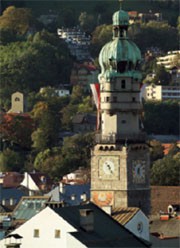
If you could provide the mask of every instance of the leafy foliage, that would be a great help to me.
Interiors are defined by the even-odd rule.
[[[152,163],[157,160],[160,159],[162,159],[164,156],[163,147],[159,141],[155,140],[151,140],[150,142],[149,140],[150,154],[150,159],[151,163]]]
[[[169,101],[159,102],[149,101],[145,102],[144,107],[144,122],[145,130],[150,134],[165,134],[178,135],[179,133],[179,106],[177,101],[167,100]]]
[[[179,185],[180,171],[180,153],[175,154],[177,155],[171,156],[167,156],[160,160],[155,161],[151,170],[151,184],[153,185],[172,186],[177,186]]]
[[[42,100],[36,103],[31,113],[37,127],[37,129],[32,133],[33,146],[37,151],[41,151],[45,149],[55,147],[58,143],[59,139],[58,135],[61,129],[61,123],[60,116],[61,118],[60,110],[65,103],[66,97],[64,98],[58,97],[55,93],[53,94],[47,94],[49,92],[45,92],[47,93],[43,95],[42,96]]]
[[[17,42],[11,43],[5,46],[0,46],[1,51],[0,66],[1,87],[0,91],[0,95],[3,100],[6,96],[10,99],[10,95],[14,92],[20,89],[24,92],[38,91],[41,87],[49,85],[58,85],[62,82],[64,83],[69,82],[69,77],[72,63],[70,58],[68,52],[66,45],[62,43],[50,33],[43,31],[38,33],[36,33],[32,41]],[[3,101],[2,101],[1,103],[3,106]]]
[[[90,163],[90,148],[92,147],[93,139],[93,135],[92,133],[88,133],[84,135],[73,135],[75,136],[65,138],[64,141],[63,145],[61,149],[56,147],[55,147],[51,149],[46,149],[39,153],[37,155],[34,162],[34,168],[43,172],[49,173],[48,174],[52,177],[57,177],[58,178],[71,171],[76,169],[80,166],[88,167]]]
[[[16,152],[8,148],[1,152],[0,153],[0,171],[4,172],[13,171],[17,171],[19,172],[23,170],[24,161],[24,157],[22,153]]]
[[[34,126],[32,118],[27,114],[22,114],[24,115],[18,114],[9,114],[11,113],[3,115],[2,120],[0,124],[0,127],[1,139],[5,141],[5,139],[9,143],[19,145],[23,150],[23,148],[30,149],[31,145],[31,134],[33,131]],[[22,131],[23,129],[23,133]]]
[[[162,49],[160,50],[166,51],[173,50],[177,50],[178,48],[178,38],[177,29],[173,27],[172,27],[166,23],[165,23],[153,21],[150,22],[141,24],[139,28],[139,32],[138,32],[132,37],[130,38],[133,38],[135,43],[140,47],[142,52],[145,52],[147,48],[152,47],[158,47]]]
[[[3,13],[1,17],[0,15],[0,28],[6,28],[11,30],[18,34],[24,35],[26,33],[33,23],[33,17],[30,9],[26,8],[17,8],[13,6],[10,6],[6,8]]]

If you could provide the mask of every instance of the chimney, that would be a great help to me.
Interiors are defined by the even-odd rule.
[[[80,209],[80,227],[86,231],[89,232],[89,231],[93,231],[94,229],[94,211],[90,209]]]

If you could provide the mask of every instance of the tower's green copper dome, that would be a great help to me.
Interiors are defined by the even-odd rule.
[[[113,14],[113,19],[112,17],[113,21],[113,25],[124,25],[128,26],[129,24],[129,17],[128,13],[122,10],[120,10],[118,11]]]
[[[110,77],[115,77],[125,73],[128,76],[132,77],[141,78],[141,74],[139,71],[139,65],[141,61],[141,53],[139,49],[134,42],[128,39],[127,35],[127,31],[129,23],[129,18],[128,13],[121,9],[113,14],[113,40],[105,45],[103,47],[100,52],[99,57],[99,63],[101,67],[101,72],[100,77],[104,77],[106,79],[110,79]]]

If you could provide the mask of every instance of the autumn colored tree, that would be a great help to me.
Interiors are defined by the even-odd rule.
[[[2,143],[5,142],[9,144],[9,146],[13,147],[14,144],[18,145],[20,148],[25,149],[30,149],[31,145],[31,133],[33,132],[34,126],[33,121],[29,114],[19,114],[7,113],[9,114],[4,114],[1,121],[0,126],[1,139]]]
[[[6,28],[11,30],[17,33],[18,34],[24,35],[28,30],[32,24],[33,23],[33,19],[32,14],[30,9],[24,8],[17,8],[13,6],[10,6],[6,8],[3,13],[0,17],[0,28]]]

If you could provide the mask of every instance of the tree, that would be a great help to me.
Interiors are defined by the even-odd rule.
[[[158,67],[157,65],[155,72],[155,76],[153,80],[152,79],[152,83],[156,84],[165,85],[169,85],[171,80],[171,76],[169,72],[168,73],[163,65],[159,65]]]
[[[13,171],[22,172],[24,163],[24,155],[23,157],[22,153],[16,152],[8,148],[1,152],[0,153],[0,171],[3,172]]]
[[[18,40],[18,38],[14,31],[10,30],[12,29],[4,28],[0,28],[0,45],[5,45],[11,42],[14,42]]]
[[[151,140],[150,142],[149,140],[150,152],[150,160],[152,164],[155,161],[159,159],[162,159],[164,156],[164,149],[162,145],[159,141],[155,140]]]
[[[80,16],[79,17],[79,22],[81,27],[85,32],[90,33],[94,30],[96,24],[96,20],[93,15],[87,14],[87,12],[81,12]]]
[[[151,170],[151,185],[171,186],[179,186],[180,170],[180,154],[176,154],[175,156],[167,156],[160,160],[155,161]]]
[[[0,128],[1,138],[2,142],[6,141],[6,144],[8,141],[9,146],[14,147],[14,145],[18,145],[20,149],[30,149],[31,145],[31,132],[32,134],[34,128],[34,124],[32,118],[27,114],[12,114],[8,113],[10,114],[4,114],[2,118],[2,120],[0,124]],[[23,129],[23,133],[22,131]]]
[[[166,134],[178,135],[179,133],[179,106],[178,101],[169,100],[167,101],[162,101],[164,102],[156,101],[149,101],[145,102],[144,107],[144,127],[148,134]]]
[[[105,25],[105,24],[96,27],[92,34],[92,39],[91,52],[94,57],[97,57],[103,45],[104,45],[112,39],[112,25]]]
[[[48,148],[51,148],[58,145],[59,139],[58,135],[59,135],[60,130],[62,129],[61,120],[61,115],[60,111],[64,106],[68,100],[66,97],[61,97],[57,96],[53,90],[54,89],[48,89],[51,91],[46,91],[46,94],[42,94],[41,97],[41,101],[37,102],[34,107],[31,113],[36,125],[36,129],[32,135],[33,145],[33,146],[37,151],[41,151]]]
[[[139,30],[135,35],[129,37],[133,39],[136,44],[140,47],[142,52],[144,52],[150,47],[157,47],[166,52],[166,51],[173,50],[177,50],[178,48],[178,38],[177,29],[164,22],[161,22],[151,21],[147,23],[142,23]]]
[[[10,6],[6,8],[3,13],[1,17],[0,15],[0,28],[7,28],[13,31],[18,34],[24,35],[28,30],[32,24],[33,23],[33,19],[32,14],[30,9],[24,8],[17,8],[13,6]]]
[[[37,92],[41,87],[50,86],[59,86],[60,82],[66,83],[69,82],[70,71],[71,69],[72,61],[69,56],[68,49],[66,45],[58,40],[55,36],[44,31],[39,33],[34,36],[34,40],[30,41],[18,42],[10,43],[4,46],[0,46],[1,51],[0,64],[0,77],[1,79],[0,96],[2,100],[1,103],[2,107],[8,104],[6,99],[10,99],[12,93],[20,89],[26,93],[33,91]]]
[[[66,168],[66,172],[69,172],[73,170],[78,168],[79,166],[88,167],[90,166],[90,150],[93,144],[94,133],[88,133],[84,134],[78,134],[71,137],[66,137],[64,140],[63,146],[62,149],[61,154],[63,158],[63,162],[62,165]]]

